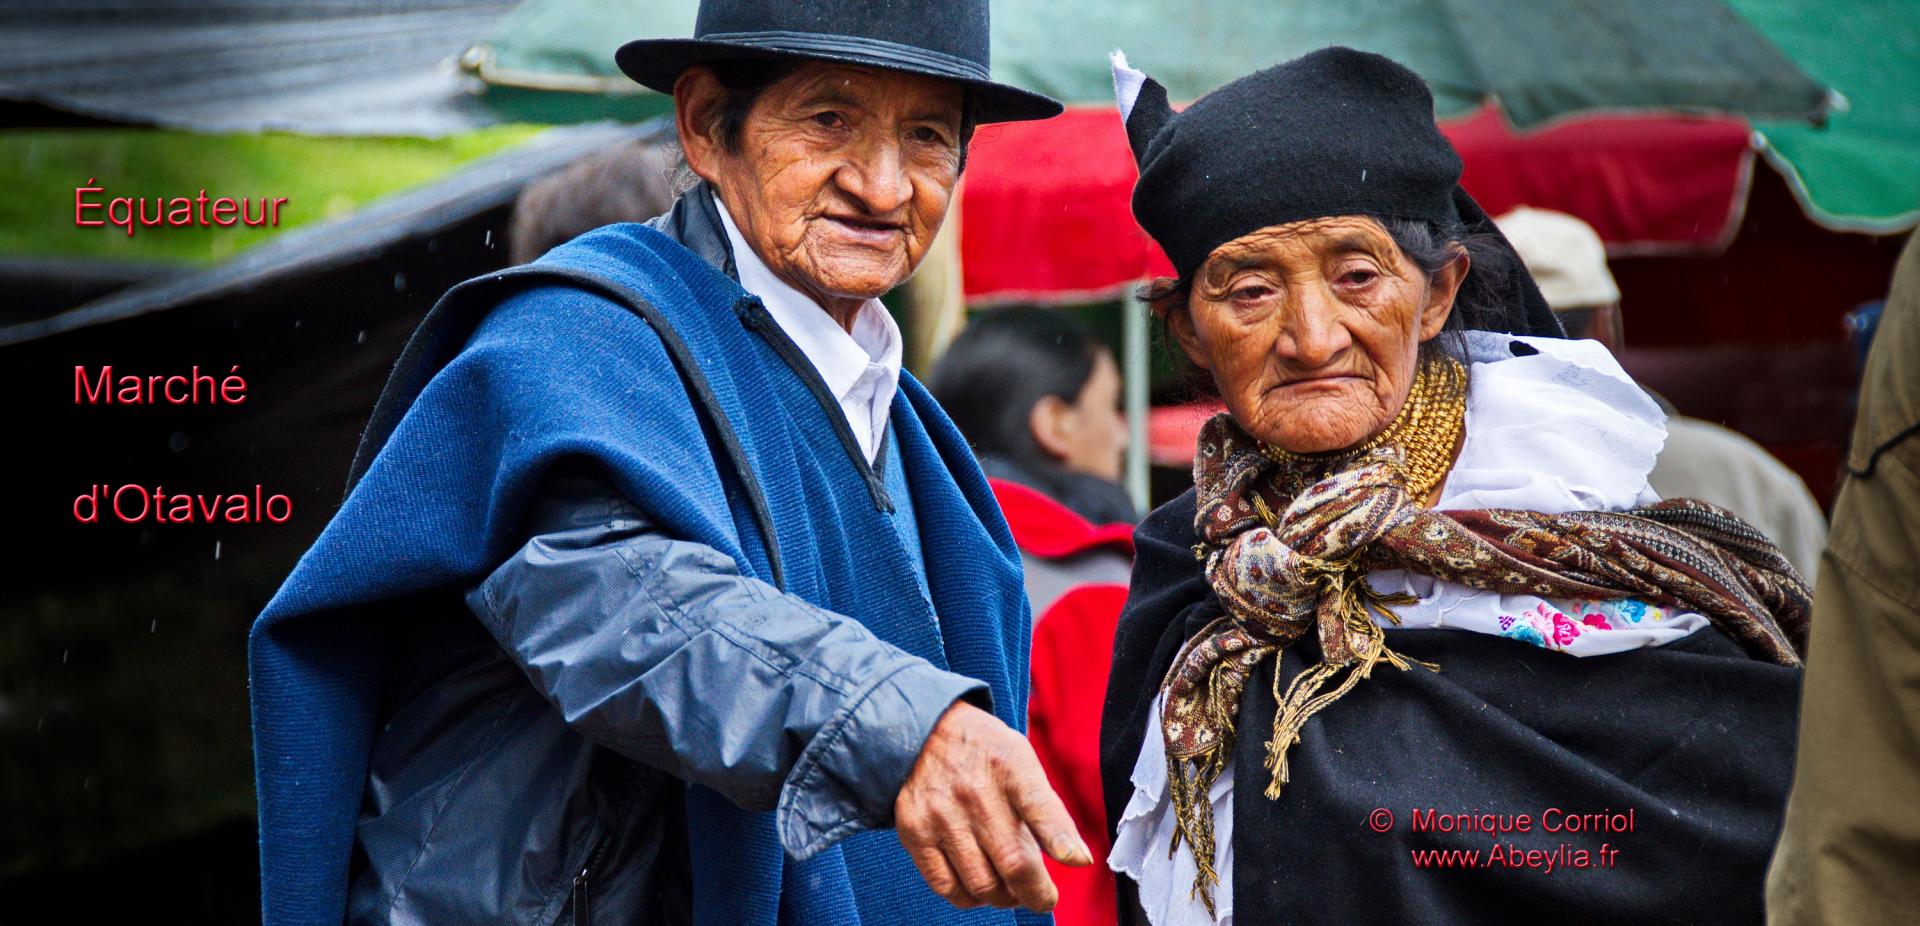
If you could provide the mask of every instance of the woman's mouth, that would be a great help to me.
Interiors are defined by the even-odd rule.
[[[1336,390],[1348,388],[1360,382],[1362,378],[1356,375],[1342,374],[1300,378],[1281,383],[1274,387],[1275,390],[1299,390],[1303,391]]]
[[[830,215],[821,217],[833,230],[834,236],[851,243],[877,247],[891,247],[905,231],[900,223],[886,222],[872,219]]]

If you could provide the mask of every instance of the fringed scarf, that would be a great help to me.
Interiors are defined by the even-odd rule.
[[[1264,762],[1272,774],[1265,796],[1276,799],[1288,778],[1286,756],[1306,721],[1365,679],[1380,660],[1406,670],[1412,663],[1390,649],[1374,614],[1398,623],[1390,607],[1412,599],[1376,594],[1364,578],[1373,570],[1401,569],[1485,591],[1584,600],[1633,598],[1699,612],[1756,658],[1798,667],[1808,628],[1810,589],[1766,536],[1725,510],[1693,499],[1673,499],[1627,512],[1584,511],[1558,515],[1522,510],[1433,511],[1408,496],[1397,446],[1377,448],[1290,497],[1285,488],[1296,480],[1224,413],[1202,428],[1195,461],[1198,544],[1194,550],[1226,612],[1187,642],[1163,682],[1169,789],[1179,823],[1169,852],[1186,840],[1198,867],[1195,888],[1211,912],[1216,874],[1210,787],[1232,759],[1239,698],[1256,667],[1314,629],[1324,658],[1284,686],[1275,671],[1277,711]]]

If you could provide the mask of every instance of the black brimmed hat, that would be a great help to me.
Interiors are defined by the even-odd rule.
[[[947,79],[966,86],[975,94],[982,123],[1045,119],[1061,113],[1062,105],[1051,98],[992,81],[989,75],[989,0],[701,0],[692,39],[644,39],[627,42],[616,53],[617,63],[630,78],[653,90],[669,94],[677,78],[689,66],[728,59],[806,59],[853,64]]]
[[[1431,93],[1419,75],[1381,55],[1331,46],[1245,77],[1213,91],[1176,114],[1163,87],[1113,53],[1115,84],[1128,140],[1140,172],[1132,198],[1133,213],[1144,230],[1162,247],[1181,278],[1189,278],[1218,246],[1260,229],[1306,219],[1346,215],[1408,218],[1486,235],[1511,255],[1512,247],[1460,183],[1462,161],[1435,123]],[[1561,331],[1531,278],[1523,271],[1510,274],[1504,286],[1505,331],[1556,336]]]

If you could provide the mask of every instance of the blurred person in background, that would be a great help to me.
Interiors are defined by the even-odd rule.
[[[508,234],[510,261],[516,265],[528,263],[559,245],[593,229],[622,222],[644,222],[667,212],[675,199],[672,176],[677,158],[670,144],[636,138],[582,158],[560,170],[528,185],[517,197]]]
[[[1035,618],[1028,736],[1087,845],[1104,854],[1107,843],[1098,764],[1099,725],[1115,625],[1124,602],[1132,555],[1133,505],[1118,481],[1127,440],[1126,420],[1118,410],[1122,382],[1112,352],[1071,312],[1042,308],[1008,308],[978,315],[955,339],[930,374],[930,389],[974,448],[1021,551],[1027,592]],[[1077,868],[1048,863],[1060,896],[1053,912],[1058,926],[1102,926],[1115,921],[1113,876],[1101,866]]]
[[[1648,481],[1662,498],[1697,498],[1733,511],[1771,538],[1806,580],[1813,581],[1827,530],[1826,517],[1800,477],[1750,438],[1717,424],[1680,414],[1664,397],[1647,390],[1667,414],[1667,439]],[[1588,224],[1573,215],[1523,206],[1495,219],[1517,250],[1570,338],[1596,339],[1618,356],[1624,347],[1624,328],[1618,288],[1608,268],[1602,239]]]
[[[1040,491],[1093,524],[1132,523],[1138,516],[1120,480],[1128,425],[1119,407],[1122,382],[1114,355],[1079,319],[1067,311],[1041,308],[1008,308],[977,315],[947,349],[929,377],[929,387],[973,447],[987,476]]]
[[[1847,477],[1838,498],[1816,588],[1794,781],[1781,838],[1767,878],[1768,922],[1774,926],[1911,922],[1920,901],[1920,689],[1920,234],[1905,245],[1870,350],[1846,463]]]

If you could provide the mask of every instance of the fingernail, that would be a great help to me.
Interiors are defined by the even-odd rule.
[[[1075,834],[1062,833],[1054,839],[1055,856],[1065,862],[1083,864],[1091,862],[1091,853],[1083,841]]]

